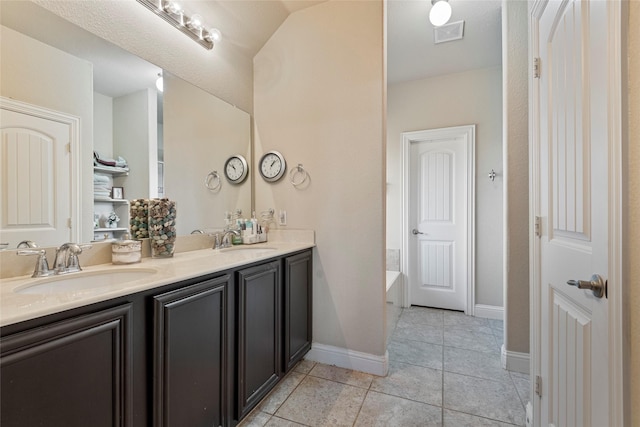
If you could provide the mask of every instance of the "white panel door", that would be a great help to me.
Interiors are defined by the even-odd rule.
[[[412,227],[409,243],[410,253],[409,273],[410,303],[416,305],[466,311],[467,307],[468,265],[468,242],[467,165],[468,157],[467,148],[468,142],[466,133],[454,132],[447,135],[437,132],[426,131],[421,139],[415,135],[410,147],[410,223]]]
[[[606,293],[600,297],[589,290],[576,287],[580,279],[585,287],[594,273],[606,280],[610,273],[608,244],[609,234],[610,191],[609,144],[613,144],[609,127],[609,64],[612,59],[607,36],[616,30],[609,27],[608,1],[556,1],[539,4],[539,15],[534,17],[534,38],[539,50],[541,69],[540,78],[534,81],[534,92],[538,98],[539,112],[534,111],[539,121],[537,153],[540,165],[534,172],[534,181],[539,189],[538,210],[541,226],[539,247],[540,309],[540,371],[541,375],[540,426],[610,426],[610,406],[609,303]]]
[[[68,124],[0,108],[1,145],[0,150],[0,186],[2,193],[0,200],[0,240],[13,249],[21,240],[31,240],[40,246],[50,246],[72,241],[72,231],[69,225],[72,209],[71,156],[68,150],[71,130]]]

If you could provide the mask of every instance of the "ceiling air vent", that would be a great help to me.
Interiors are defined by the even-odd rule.
[[[451,23],[438,27],[434,27],[434,43],[437,44],[462,39],[464,31],[464,21],[459,21]]]

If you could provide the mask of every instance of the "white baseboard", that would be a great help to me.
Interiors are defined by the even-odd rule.
[[[502,320],[504,319],[504,308],[499,306],[476,304],[474,307],[474,316],[478,317],[491,319]]]
[[[530,362],[530,357],[529,353],[523,353],[517,352],[507,351],[503,343],[501,350],[501,355],[502,365],[504,369],[521,373],[525,374],[529,374]]]
[[[388,372],[388,354],[386,351],[384,356],[380,356],[317,343],[313,343],[309,352],[305,355],[305,359],[325,364],[372,374],[380,376],[386,376]]]

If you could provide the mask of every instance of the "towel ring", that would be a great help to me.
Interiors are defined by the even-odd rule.
[[[222,183],[220,176],[217,171],[211,171],[206,177],[204,183],[205,187],[212,192],[217,192],[221,189]]]
[[[293,186],[297,187],[305,183],[308,178],[308,174],[306,170],[303,168],[302,164],[298,164],[296,167],[291,169],[289,176],[290,176],[290,180]],[[297,175],[301,175],[301,179],[300,177],[296,182],[296,179]]]

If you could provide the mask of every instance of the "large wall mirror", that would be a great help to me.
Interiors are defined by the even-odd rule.
[[[70,222],[76,231],[67,238],[85,242],[119,234],[114,232],[104,233],[105,223],[99,219],[111,211],[126,205],[100,203],[99,183],[94,183],[94,151],[105,161],[125,159],[129,169],[128,175],[109,175],[108,187],[122,187],[125,200],[163,196],[177,202],[177,234],[187,234],[196,229],[218,229],[224,226],[225,212],[240,209],[249,216],[252,203],[251,176],[240,185],[233,185],[224,179],[223,166],[230,156],[239,154],[251,161],[251,135],[249,114],[172,75],[170,70],[163,70],[78,27],[31,2],[3,0],[0,18],[2,36],[0,96],[79,118],[78,140],[79,152],[78,170],[73,172],[69,189],[71,210]],[[33,240],[40,246],[57,246],[67,237],[49,237],[34,224],[7,225],[8,209],[16,202],[5,199],[5,188],[29,169],[23,169],[11,176],[3,175],[2,227],[0,240],[12,249],[21,240]],[[215,171],[221,176],[221,186],[213,190],[205,186],[206,176]],[[52,176],[73,164],[63,163],[51,167]],[[49,196],[55,204],[64,190],[53,190]],[[159,74],[163,77],[163,92],[158,91],[156,84]],[[129,228],[123,221],[116,228]],[[48,186],[46,176],[40,180]]]

